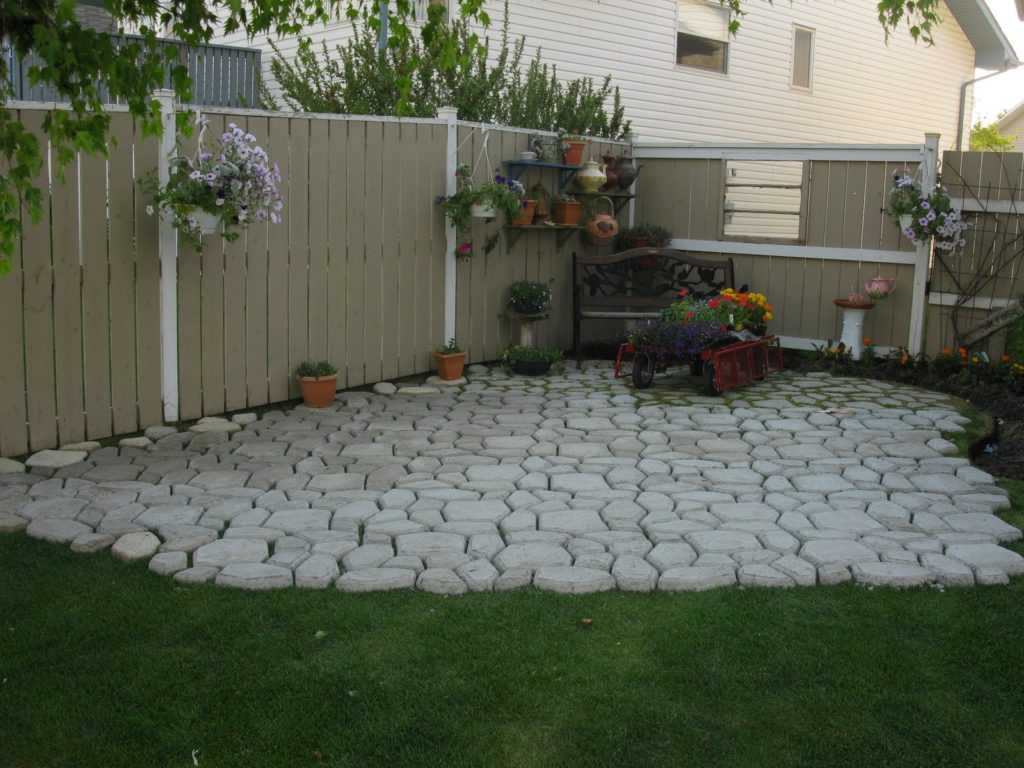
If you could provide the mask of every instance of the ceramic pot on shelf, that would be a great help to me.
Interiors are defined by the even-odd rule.
[[[600,197],[595,200],[595,207],[602,203],[607,205],[607,212],[595,212],[585,226],[586,233],[590,241],[595,245],[605,245],[613,243],[620,230],[620,226],[615,214],[614,202],[609,197]]]
[[[627,192],[636,180],[640,172],[640,168],[637,166],[634,158],[620,158],[617,164],[616,169],[619,189]]]
[[[537,201],[533,199],[522,199],[519,215],[509,224],[520,227],[532,225],[537,205]]]
[[[553,205],[553,219],[556,224],[564,226],[578,226],[582,218],[583,212],[583,205],[579,201],[571,200],[558,200]]]
[[[604,164],[604,170],[606,177],[606,181],[602,191],[613,192],[617,191],[619,184],[619,174],[618,169],[619,157],[609,154],[603,156]]]
[[[582,192],[590,194],[596,193],[604,186],[607,181],[607,176],[602,166],[595,161],[588,161],[584,166],[582,170],[577,173],[576,178],[576,182]]]
[[[582,165],[584,154],[588,143],[585,139],[571,138],[564,141],[566,147],[564,155],[564,165],[577,166]]]

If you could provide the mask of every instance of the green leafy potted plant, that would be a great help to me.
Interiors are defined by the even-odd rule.
[[[667,229],[657,225],[642,224],[621,230],[616,241],[616,251],[623,251],[646,247],[661,248],[667,247],[671,243],[672,235]]]
[[[441,204],[450,222],[459,230],[466,230],[470,228],[473,218],[492,219],[502,212],[510,223],[514,221],[522,211],[525,192],[523,185],[515,179],[508,179],[497,172],[492,180],[479,185],[473,182],[471,168],[467,165],[460,165],[457,171],[458,189],[453,196],[440,198]]]
[[[324,408],[333,403],[337,387],[337,368],[327,361],[305,361],[297,368],[296,373],[304,403],[309,408]]]
[[[562,142],[564,149],[564,164],[571,166],[581,166],[583,163],[584,155],[589,142],[587,138],[579,136],[566,136],[562,138]]]
[[[503,357],[503,364],[513,370],[516,374],[528,376],[539,376],[548,373],[552,365],[562,359],[562,351],[555,347],[540,347],[516,345],[508,348]]]
[[[195,249],[202,250],[202,234],[212,234],[223,228],[223,238],[230,241],[239,238],[240,230],[252,222],[270,221],[278,224],[283,204],[278,189],[281,178],[278,166],[270,164],[267,153],[256,144],[256,137],[231,122],[218,139],[216,147],[211,151],[203,144],[208,121],[201,119],[197,153],[192,157],[178,155],[171,159],[169,181],[162,186],[154,172],[139,181],[142,187],[153,195],[154,205],[147,208],[147,212],[169,216],[174,226]]]
[[[442,380],[453,381],[462,378],[466,357],[465,353],[457,344],[453,337],[443,346],[434,351],[433,356],[437,365],[438,375]]]
[[[509,307],[518,314],[529,317],[544,315],[549,309],[552,295],[550,285],[540,282],[520,281],[512,284],[510,290]]]

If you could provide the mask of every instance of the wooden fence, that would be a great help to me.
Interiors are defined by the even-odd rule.
[[[135,180],[157,166],[157,142],[137,135],[130,115],[117,111],[112,116],[110,157],[84,155],[61,170],[45,163],[35,182],[46,193],[41,220],[35,222],[23,211],[23,236],[13,255],[10,273],[0,279],[0,453],[7,455],[129,432],[161,420],[157,222],[147,214]],[[45,143],[41,126],[46,112],[26,108],[15,116]]]
[[[907,346],[913,299],[915,249],[883,211],[894,170],[915,170],[910,151],[879,151],[876,155],[906,156],[901,160],[814,159],[794,160],[803,150],[765,151],[764,161],[773,162],[778,156],[803,165],[799,213],[799,237],[791,240],[725,237],[726,216],[727,158],[658,157],[659,149],[640,154],[643,164],[637,206],[637,222],[661,225],[673,232],[676,246],[705,257],[734,259],[737,283],[767,294],[777,310],[769,330],[780,335],[789,346],[804,347],[841,336],[841,315],[833,300],[863,289],[864,282],[877,274],[897,278],[897,292],[868,315],[865,332],[878,346]],[[737,152],[745,163],[759,162],[747,153]],[[779,216],[792,217],[789,207],[775,209]],[[772,209],[770,197],[761,207],[770,213]],[[694,150],[693,154],[729,154]],[[839,149],[837,155],[850,153]]]
[[[936,251],[932,261],[927,330],[927,351],[933,354],[946,349],[954,350],[966,333],[986,320],[993,313],[1005,308],[1024,294],[1024,153],[964,152],[944,152],[941,174],[943,183],[956,205],[963,208],[970,226],[966,234],[967,246],[951,254]],[[972,348],[998,359],[1006,350],[1008,328],[1003,328]]]

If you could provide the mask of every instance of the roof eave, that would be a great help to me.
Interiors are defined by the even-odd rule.
[[[1021,62],[1008,38],[991,12],[984,0],[947,0],[948,7],[976,51],[976,67],[983,69],[1000,71],[1020,66]],[[1017,0],[1019,6],[1024,4],[1024,0]]]

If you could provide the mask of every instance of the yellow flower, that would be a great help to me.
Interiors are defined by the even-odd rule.
[[[765,321],[771,321],[775,318],[774,317],[773,313],[769,312],[767,314],[766,312],[765,317],[764,316]]]

